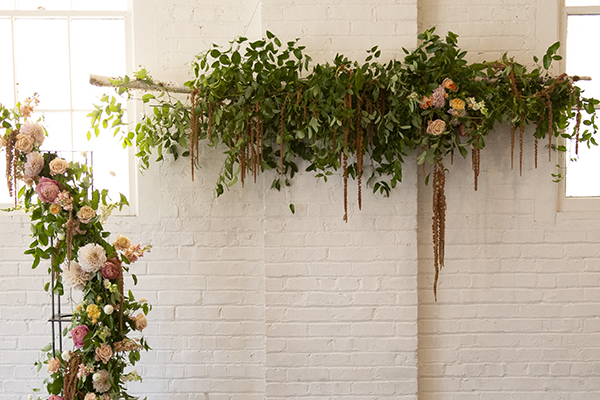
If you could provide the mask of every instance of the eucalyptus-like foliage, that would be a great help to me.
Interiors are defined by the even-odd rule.
[[[185,84],[193,93],[193,105],[170,96],[166,90],[156,94],[144,94],[142,101],[151,105],[151,109],[133,129],[123,132],[123,145],[137,145],[142,168],[148,168],[151,153],[156,149],[160,161],[166,151],[176,157],[192,155],[196,163],[198,142],[211,146],[223,145],[227,148],[224,164],[216,185],[217,196],[248,173],[255,175],[269,169],[279,170],[272,187],[279,188],[298,172],[297,159],[309,161],[308,170],[325,179],[336,170],[343,169],[345,176],[356,178],[366,177],[376,191],[386,194],[401,181],[404,157],[417,150],[418,163],[436,164],[449,153],[467,156],[470,149],[484,149],[486,137],[497,123],[509,122],[515,131],[533,124],[535,138],[548,140],[550,149],[567,150],[555,138],[561,136],[589,145],[596,144],[593,135],[597,129],[594,107],[599,101],[582,97],[579,89],[566,74],[555,78],[548,73],[552,60],[558,60],[558,42],[550,47],[539,65],[530,71],[506,55],[498,61],[470,64],[465,60],[467,53],[458,47],[457,35],[449,32],[445,39],[440,38],[431,28],[419,36],[421,43],[414,51],[403,49],[406,55],[403,61],[378,62],[381,53],[376,46],[369,50],[366,61],[361,64],[338,54],[332,62],[310,66],[310,60],[297,40],[283,43],[269,31],[265,39],[250,42],[245,38],[235,39],[226,50],[216,45],[197,56],[192,64],[194,78]],[[92,114],[93,130],[97,134],[100,125],[121,129],[123,113],[112,96],[105,96]],[[129,76],[114,81],[120,95],[128,91]],[[146,70],[135,72],[135,79],[153,83]],[[444,104],[430,104],[436,90],[446,98]],[[443,130],[432,133],[430,126],[436,120],[443,121]],[[581,109],[590,115],[581,120]],[[578,121],[571,130],[566,130],[572,121]]]
[[[157,96],[146,94],[141,99],[146,103],[153,102],[154,107],[133,130],[123,136],[124,145],[137,144],[142,167],[147,168],[150,154],[156,147],[159,161],[165,149],[177,158],[180,144],[191,158],[191,175],[198,163],[200,142],[209,146],[224,146],[226,156],[216,184],[216,195],[222,195],[227,187],[270,168],[279,171],[271,186],[280,190],[282,182],[287,185],[298,171],[297,160],[307,160],[306,170],[325,180],[337,170],[342,170],[344,182],[344,221],[348,218],[347,208],[348,178],[358,180],[358,204],[361,208],[363,176],[375,191],[387,196],[402,179],[402,166],[406,155],[416,152],[418,163],[433,165],[433,233],[435,277],[434,295],[440,270],[444,264],[446,198],[444,193],[445,179],[444,157],[457,153],[466,158],[471,151],[475,187],[477,191],[481,150],[497,123],[509,123],[511,127],[511,169],[515,168],[515,152],[518,131],[519,167],[522,174],[524,133],[527,125],[535,125],[535,164],[537,168],[539,140],[546,139],[550,160],[553,150],[567,151],[557,138],[562,137],[588,146],[597,144],[593,136],[597,130],[595,110],[598,100],[584,97],[572,78],[564,74],[554,78],[549,73],[552,61],[559,60],[559,42],[552,45],[532,70],[505,55],[498,61],[470,64],[466,60],[467,53],[458,47],[457,35],[449,32],[443,40],[431,28],[419,36],[420,44],[413,52],[404,48],[405,60],[378,61],[381,53],[375,45],[362,64],[338,54],[332,62],[310,66],[310,60],[296,40],[284,44],[269,31],[265,39],[250,42],[245,38],[235,39],[226,50],[216,45],[197,56],[192,65],[194,78],[185,84],[191,91],[189,108],[180,101],[173,101],[164,90]],[[107,118],[122,121],[120,114],[114,117],[114,98],[106,97],[103,105],[91,114],[95,131],[100,124],[108,126]],[[128,90],[129,77],[114,81],[121,94]],[[153,83],[143,69],[135,74],[144,82]],[[555,181],[563,177],[557,172]]]

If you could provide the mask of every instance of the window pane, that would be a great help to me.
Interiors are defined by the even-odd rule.
[[[40,96],[41,108],[48,109],[70,109],[70,99],[68,35],[67,19],[30,19],[17,18],[15,22],[15,55],[16,75],[18,86],[18,95],[20,100],[31,95],[36,91]]]
[[[579,197],[600,196],[600,180],[598,177],[598,171],[600,171],[600,148],[594,146],[589,149],[584,145],[580,145],[578,150],[580,158],[576,161],[569,160],[567,167],[568,171],[566,175],[566,197]],[[573,157],[575,156],[572,149]]]
[[[15,8],[15,4],[14,0],[0,0],[0,10],[14,10]]]
[[[600,5],[600,0],[565,0],[565,4],[567,7],[574,6],[593,6]]]
[[[72,144],[71,135],[72,128],[71,119],[71,113],[67,111],[57,112],[42,110],[38,110],[38,114],[43,114],[44,120],[41,122],[47,131],[48,135],[41,147],[41,151],[56,151],[71,150],[75,149]],[[41,102],[39,106],[43,106]]]
[[[82,0],[72,0],[73,10],[106,10],[108,11],[112,10],[123,11],[127,10],[127,0],[104,0],[100,1]]]
[[[98,99],[102,94],[113,91],[106,88],[99,88],[89,84],[89,75],[94,74],[115,77],[125,75],[125,44],[124,37],[125,31],[123,19],[73,19],[71,27],[72,41],[71,47],[72,65],[73,109],[90,109],[93,103],[98,103]]]
[[[88,141],[86,135],[90,125],[90,119],[86,116],[88,112],[74,112],[74,149],[88,151],[92,151],[93,155],[93,168],[94,186],[97,188],[109,188],[109,195],[111,200],[115,201],[119,199],[119,192],[129,197],[129,181],[128,183],[129,169],[128,150],[123,148],[119,140],[107,131],[101,131],[98,137],[92,137],[92,140]]]
[[[34,10],[38,9],[51,10],[66,10],[70,9],[70,0],[17,0],[17,9],[22,10]]]
[[[11,108],[14,106],[14,94],[13,75],[12,62],[0,62],[0,103],[6,107]],[[0,18],[0,49],[5,49],[6,52],[11,51],[12,47],[11,20],[7,18]]]
[[[593,79],[590,81],[579,81],[576,85],[584,90],[584,96],[589,97],[600,98],[600,57],[600,53],[591,49],[589,45],[590,38],[596,37],[600,32],[600,15],[573,15],[568,17],[567,44],[567,55],[566,72],[570,75],[589,76]]]

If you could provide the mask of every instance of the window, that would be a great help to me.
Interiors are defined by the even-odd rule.
[[[131,52],[130,17],[126,0],[0,0],[0,45],[3,61],[0,65],[0,102],[10,108],[34,93],[38,94],[40,103],[33,118],[41,117],[49,135],[41,149],[45,151],[59,151],[63,157],[72,157],[76,161],[81,159],[80,152],[88,152],[86,159],[93,165],[94,187],[109,189],[109,194],[113,200],[118,200],[119,191],[129,198],[133,192],[129,178],[133,164],[130,159],[129,151],[125,150],[111,134],[105,133],[88,142],[86,135],[90,125],[87,115],[102,94],[111,91],[106,88],[98,88],[89,84],[89,73],[110,76],[123,76],[126,72]],[[0,203],[11,203],[6,186],[0,183]],[[0,175],[4,175],[5,164],[0,161]]]
[[[566,0],[565,4],[566,16],[566,71],[569,75],[590,76],[592,81],[580,81],[576,84],[584,90],[584,96],[600,99],[600,54],[590,46],[600,34],[600,0]],[[578,157],[575,153],[574,143],[567,154],[567,171],[565,181],[565,192],[567,198],[600,197],[600,181],[598,173],[600,169],[600,148],[596,147],[589,149],[585,146],[578,146]]]

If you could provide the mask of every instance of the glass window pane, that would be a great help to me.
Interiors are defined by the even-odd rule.
[[[4,205],[9,204],[14,204],[14,200],[11,198],[9,196],[5,175],[6,169],[6,162],[0,162],[0,204],[4,206]],[[2,157],[0,157],[0,160],[4,161],[4,152],[2,152]]]
[[[15,8],[15,4],[14,0],[0,0],[0,10],[14,10]]]
[[[129,168],[128,149],[123,148],[117,137],[113,137],[111,133],[107,131],[101,131],[98,137],[92,137],[92,140],[88,141],[86,135],[90,125],[90,120],[87,116],[88,112],[74,112],[74,129],[73,148],[77,150],[92,151],[93,157],[93,168],[94,186],[98,188],[108,188],[110,197],[114,201],[119,200],[119,192],[129,197],[129,184],[128,180],[129,172]]]
[[[18,18],[15,21],[15,61],[19,100],[29,96],[36,92],[40,95],[40,107],[44,109],[70,109],[69,53],[68,44],[68,27],[66,18],[54,19],[40,19]]]
[[[22,10],[34,10],[38,9],[51,10],[70,10],[70,0],[17,0],[17,9]]]
[[[46,151],[55,151],[70,150],[74,149],[71,137],[71,113],[67,111],[61,112],[55,112],[42,110],[38,110],[38,114],[43,114],[43,121],[41,121],[42,125],[46,128],[48,135],[40,149]]]
[[[600,171],[600,148],[594,146],[588,149],[586,145],[580,145],[578,150],[579,156],[577,161],[569,160],[567,167],[568,171],[566,175],[566,197],[579,197],[600,196],[600,181],[597,177],[597,171]],[[574,148],[572,151],[574,157]]]
[[[89,74],[94,74],[115,77],[125,75],[125,44],[124,37],[125,31],[123,19],[73,19],[71,28],[72,40],[71,48],[72,60],[72,67],[73,109],[89,109],[93,103],[97,103],[100,96],[110,91],[106,88],[99,88],[89,84]]]
[[[600,5],[600,0],[565,0],[565,4],[567,7],[574,6],[593,6]]]
[[[127,0],[104,0],[100,1],[80,0],[73,0],[72,3],[73,10],[104,10],[111,11],[109,10],[123,11],[127,10]]]
[[[600,53],[591,50],[589,44],[589,38],[594,37],[600,33],[600,15],[572,15],[568,17],[567,42],[567,53],[566,72],[570,75],[589,76],[593,79],[590,81],[578,81],[576,85],[584,90],[584,96],[589,97],[600,98],[600,57]]]
[[[13,73],[12,62],[0,62],[0,103],[6,107],[11,108],[14,106],[14,96]],[[0,18],[0,49],[5,49],[6,52],[11,51],[12,47],[11,20],[8,18]]]

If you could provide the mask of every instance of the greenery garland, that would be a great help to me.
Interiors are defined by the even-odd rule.
[[[535,163],[537,168],[538,140],[546,139],[550,157],[552,150],[567,151],[555,138],[562,137],[590,146],[596,144],[593,135],[597,130],[595,110],[598,100],[582,97],[574,77],[549,75],[552,60],[559,60],[559,42],[552,45],[532,71],[505,55],[498,61],[469,64],[465,59],[467,53],[457,47],[457,35],[449,32],[444,41],[431,28],[417,37],[422,43],[413,51],[405,50],[404,61],[392,60],[384,64],[378,61],[381,53],[376,46],[369,50],[363,65],[338,54],[332,63],[318,64],[309,69],[310,60],[296,40],[284,44],[269,31],[264,39],[252,42],[243,37],[232,41],[226,50],[216,45],[197,56],[191,67],[195,77],[185,84],[191,92],[189,102],[173,98],[165,88],[157,95],[147,93],[140,99],[154,107],[133,129],[125,131],[122,137],[124,146],[136,145],[142,168],[148,168],[151,154],[156,148],[159,162],[166,151],[176,158],[181,154],[191,158],[192,178],[199,159],[199,143],[225,147],[225,160],[216,183],[217,197],[239,180],[243,183],[267,169],[278,171],[271,187],[279,189],[298,173],[297,159],[309,161],[306,170],[325,180],[335,171],[342,170],[344,182],[344,220],[347,221],[347,186],[349,177],[358,181],[358,205],[360,209],[362,181],[366,180],[373,190],[387,196],[402,178],[402,166],[405,156],[417,151],[417,163],[433,165],[433,230],[435,275],[434,292],[436,296],[438,274],[444,263],[445,199],[445,170],[442,161],[445,156],[458,153],[465,158],[471,149],[476,191],[481,151],[485,146],[485,139],[498,123],[508,122],[511,126],[511,169],[515,167],[514,156],[518,131],[519,169],[522,173],[524,132],[527,125],[532,125],[536,144]],[[112,96],[106,96],[91,115],[93,128],[87,135],[98,134],[101,126],[121,129],[123,114]],[[119,94],[129,94],[130,83],[156,85],[143,69],[128,77],[112,80]],[[583,120],[581,110],[589,114]],[[573,120],[573,130],[566,130]]]
[[[133,399],[126,391],[125,382],[142,379],[135,371],[124,372],[126,368],[134,365],[140,358],[140,351],[150,349],[140,332],[147,326],[146,316],[152,308],[145,299],[136,300],[132,292],[124,289],[124,273],[129,272],[130,266],[151,247],[132,244],[129,238],[119,235],[111,245],[107,240],[111,234],[102,227],[114,209],[128,205],[127,199],[121,194],[119,201],[110,204],[107,190],[92,189],[92,173],[87,165],[68,161],[52,153],[39,151],[46,137],[45,128],[31,117],[39,100],[34,95],[10,110],[0,104],[0,148],[5,151],[7,163],[7,181],[10,193],[14,195],[20,184],[24,183],[18,192],[19,204],[15,195],[15,207],[4,211],[22,210],[29,214],[31,221],[32,242],[25,252],[34,258],[32,268],[36,268],[42,260],[50,260],[48,273],[53,276],[54,287],[47,283],[44,290],[62,296],[67,288],[82,292],[80,302],[74,306],[70,327],[61,332],[62,336],[72,335],[74,349],[58,353],[51,344],[44,348],[45,359],[36,363],[38,370],[45,364],[50,376],[44,380],[50,400],[92,400]],[[133,274],[134,285],[138,278]]]

